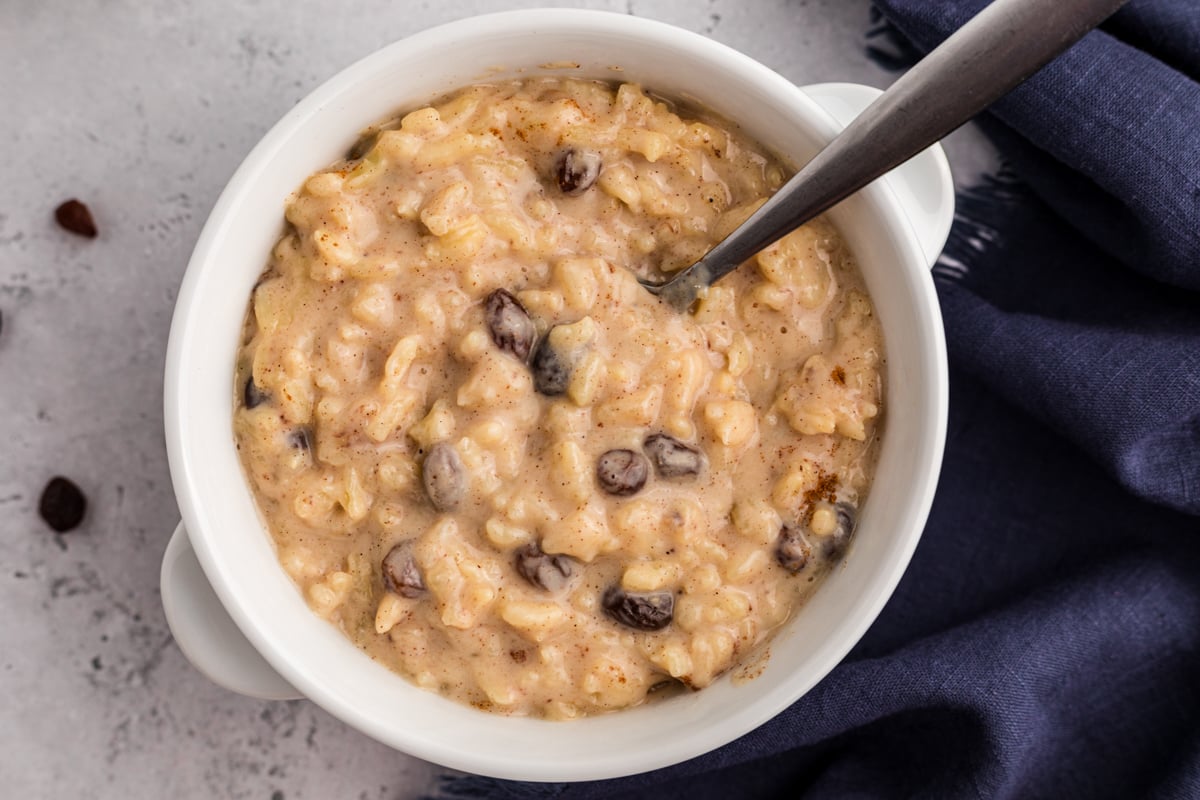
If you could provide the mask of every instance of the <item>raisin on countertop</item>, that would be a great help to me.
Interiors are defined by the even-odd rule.
[[[55,210],[55,219],[62,228],[77,235],[87,238],[95,238],[99,233],[90,210],[86,205],[77,199],[69,199],[58,206]]]
[[[77,485],[69,479],[61,476],[56,476],[49,481],[42,493],[39,503],[39,513],[43,520],[56,532],[63,533],[75,529],[83,520],[87,507],[87,498]]]

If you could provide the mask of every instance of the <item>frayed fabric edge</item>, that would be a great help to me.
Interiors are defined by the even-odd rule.
[[[870,61],[887,72],[900,72],[914,66],[925,54],[918,48],[887,18],[879,7],[873,5],[870,9],[870,27],[866,33],[865,54]]]
[[[959,282],[968,275],[972,267],[980,258],[1002,245],[1001,225],[1013,210],[1030,201],[1031,195],[1029,188],[1006,165],[996,173],[983,176],[980,183],[957,192],[955,218],[942,252],[932,269],[935,279],[952,282]]]

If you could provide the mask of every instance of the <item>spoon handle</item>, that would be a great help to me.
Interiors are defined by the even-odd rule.
[[[995,0],[900,78],[797,173],[751,217],[698,262],[666,283],[650,289],[681,310],[688,309],[700,290],[731,271],[748,258],[885,173],[919,153],[999,99],[1121,7],[1125,0]]]

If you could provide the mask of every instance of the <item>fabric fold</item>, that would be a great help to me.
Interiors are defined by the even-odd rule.
[[[1200,85],[1156,58],[1099,30],[1091,33],[988,110],[990,115],[1019,133],[1024,141],[1075,174],[1068,177],[1063,170],[1029,172],[1031,183],[1043,193],[1043,200],[1088,238],[1129,267],[1166,283],[1194,290],[1200,289],[1200,125],[1196,125],[1196,109],[1200,107]],[[986,6],[986,2],[931,3],[926,0],[878,0],[883,13],[918,49],[928,52]],[[1136,0],[1122,11],[1128,28],[1157,30],[1168,19],[1189,19],[1194,27],[1200,13],[1193,3],[1170,0],[1143,3]],[[1137,26],[1143,7],[1157,11],[1157,25]]]
[[[1027,189],[1009,179],[975,189],[960,204],[960,240],[981,218],[1005,220],[976,233],[987,245],[969,249],[935,271],[951,358],[1011,402],[1074,441],[1128,489],[1143,498],[1200,516],[1200,296],[1167,288],[1130,271],[1080,237]]]

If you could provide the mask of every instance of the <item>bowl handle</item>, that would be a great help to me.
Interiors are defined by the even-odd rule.
[[[953,182],[947,158],[941,144],[935,144],[884,175],[881,179],[897,198],[909,219],[930,268],[936,262],[946,241],[954,216],[955,199]],[[882,94],[881,90],[863,85],[848,83],[824,83],[800,87],[803,91],[834,119],[840,128],[846,125]]]
[[[163,606],[167,621],[178,646],[194,667],[213,682],[229,690],[255,698],[273,700],[297,699],[303,696],[272,668],[240,631],[221,603],[204,573],[181,521],[174,532],[163,556],[160,580]]]

